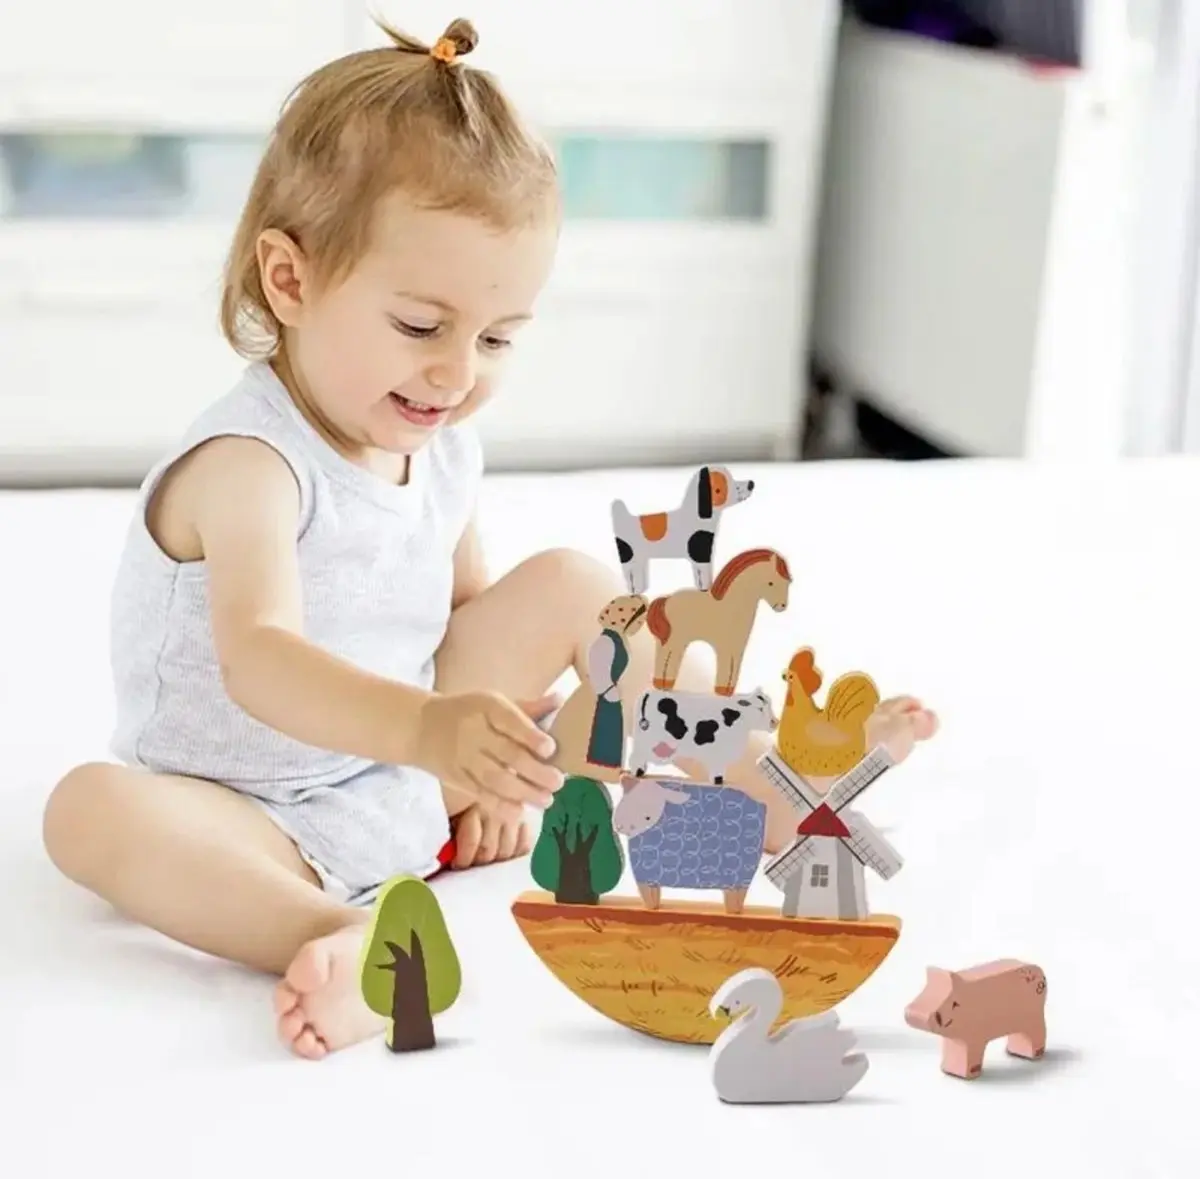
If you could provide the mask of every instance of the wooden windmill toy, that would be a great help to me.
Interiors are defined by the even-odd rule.
[[[823,798],[804,779],[795,774],[776,752],[767,753],[757,762],[767,778],[802,817],[795,840],[766,864],[765,874],[783,893],[782,915],[842,919],[863,919],[868,916],[864,867],[869,866],[883,879],[890,879],[904,865],[900,856],[880,832],[863,816],[847,806],[895,763],[882,745],[871,751],[850,771],[837,779]]]

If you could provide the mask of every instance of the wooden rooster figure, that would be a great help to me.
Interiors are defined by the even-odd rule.
[[[777,749],[786,765],[820,791],[858,764],[866,753],[866,722],[880,703],[880,693],[870,676],[860,672],[846,673],[834,681],[828,691],[824,708],[818,707],[814,698],[822,683],[822,674],[815,664],[813,649],[806,647],[795,653],[783,677],[789,686],[777,733]]]

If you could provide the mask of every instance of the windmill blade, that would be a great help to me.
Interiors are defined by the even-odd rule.
[[[851,833],[842,839],[844,844],[865,866],[872,868],[883,880],[890,879],[903,867],[903,860],[895,849],[885,838],[880,831],[863,816],[856,811],[843,811],[839,816]]]
[[[833,811],[837,812],[856,797],[894,765],[893,759],[883,746],[879,746],[869,752],[864,759],[834,783],[826,795],[825,801]]]
[[[764,869],[764,874],[779,890],[784,890],[788,882],[816,852],[817,848],[813,839],[808,836],[800,836],[781,852],[767,863]]]
[[[758,765],[768,780],[793,806],[800,815],[805,816],[820,805],[823,801],[807,782],[794,773],[779,757],[776,751],[770,751],[759,758]]]

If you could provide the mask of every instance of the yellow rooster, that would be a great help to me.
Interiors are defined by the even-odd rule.
[[[861,672],[846,673],[834,681],[828,691],[824,708],[817,707],[814,697],[823,682],[822,672],[815,666],[813,649],[806,647],[796,652],[783,676],[788,685],[785,704],[780,717],[776,740],[780,757],[796,773],[808,779],[837,777],[851,770],[866,754],[866,723],[880,703],[880,694],[872,678]]]

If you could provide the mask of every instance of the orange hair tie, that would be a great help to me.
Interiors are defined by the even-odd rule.
[[[457,49],[454,41],[447,37],[441,37],[434,45],[430,51],[432,57],[444,63],[449,64],[453,63],[457,55]]]

